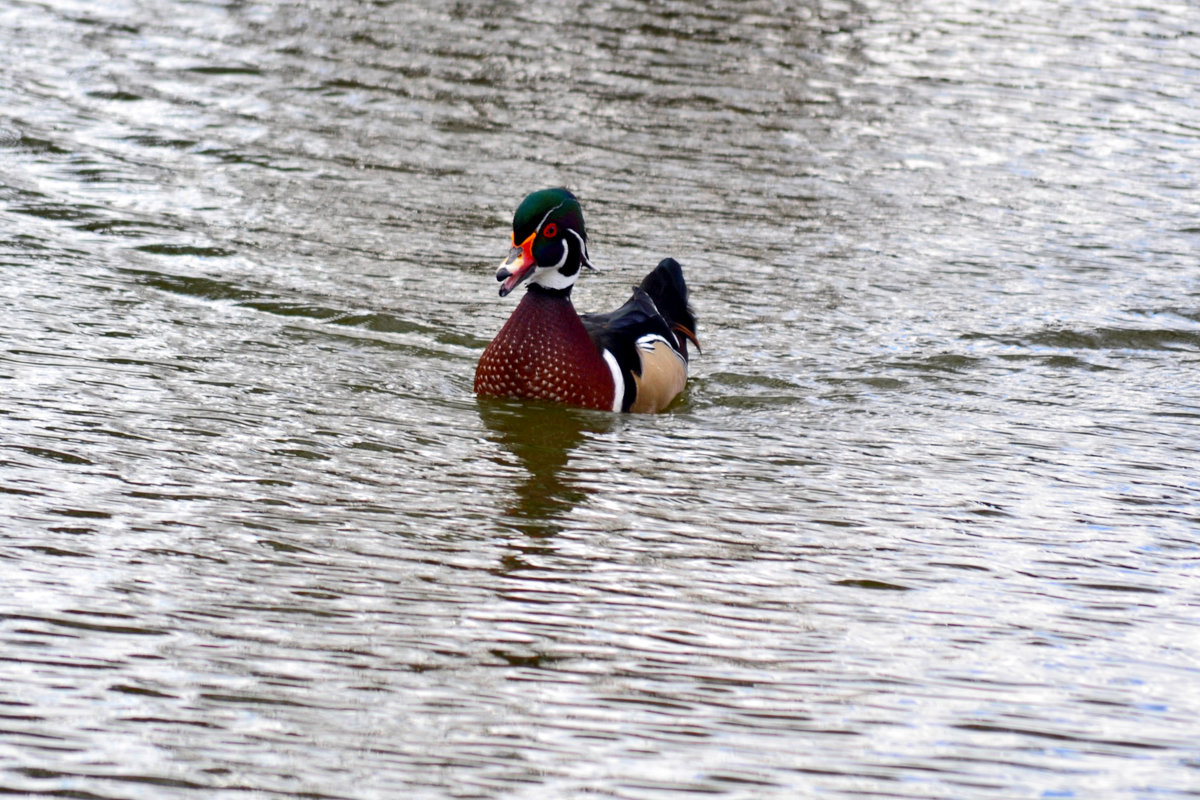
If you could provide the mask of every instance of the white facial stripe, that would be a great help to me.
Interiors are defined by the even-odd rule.
[[[536,229],[539,233],[541,230],[545,223],[547,218],[555,211],[562,207],[563,203],[561,203],[554,207],[547,212],[539,223]]]
[[[570,228],[565,229],[579,241],[581,254],[581,259],[582,263],[594,269],[591,265],[587,250],[586,241],[578,232]]]

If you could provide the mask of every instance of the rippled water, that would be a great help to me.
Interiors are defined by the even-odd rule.
[[[0,794],[97,798],[302,797],[1194,797],[1200,795],[1200,476],[1200,201],[1200,12],[1192,3],[724,2],[483,3],[10,0],[0,4],[0,253],[4,317],[0,345]],[[665,254],[685,264],[704,344],[686,397],[663,416],[621,416],[474,398],[473,363],[514,305],[497,297],[492,270],[506,248],[512,210],[527,191],[562,183],[582,196],[599,273],[583,277],[575,299],[585,311],[611,307]]]

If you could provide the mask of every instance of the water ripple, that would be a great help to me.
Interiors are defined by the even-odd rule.
[[[0,8],[5,81],[0,90],[0,301],[6,324],[0,339],[0,572],[0,791],[26,795],[149,798],[250,794],[286,797],[674,797],[683,791],[737,797],[1194,796],[1198,504],[1194,172],[1198,141],[1194,12],[1185,7],[839,3],[574,3],[493,9],[470,3],[113,4],[53,0]],[[611,308],[665,254],[684,262],[705,345],[685,396],[664,415],[628,417],[472,396],[474,361],[512,306],[496,299],[490,270],[506,249],[511,208],[531,187],[567,183],[584,197],[596,263],[574,293],[581,310]]]

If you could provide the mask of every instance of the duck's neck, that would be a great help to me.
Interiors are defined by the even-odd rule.
[[[527,289],[527,296],[531,294],[543,295],[549,298],[566,299],[569,303],[573,284],[562,289],[550,288],[537,283],[530,283]]]
[[[550,289],[534,284],[530,286],[496,339],[511,338],[518,340],[513,344],[522,349],[553,347],[581,348],[585,342],[590,349],[594,348],[571,301],[569,288],[564,290]]]

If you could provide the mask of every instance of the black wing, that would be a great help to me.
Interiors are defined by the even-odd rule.
[[[642,361],[637,346],[638,340],[648,335],[661,336],[686,362],[687,358],[686,338],[694,340],[695,318],[687,304],[687,291],[679,264],[672,259],[664,259],[643,281],[625,304],[613,312],[581,315],[581,319],[591,339],[602,352],[606,350],[612,353],[620,367],[625,387],[623,406],[627,411],[636,399],[636,384],[633,379],[635,372],[640,378]]]

